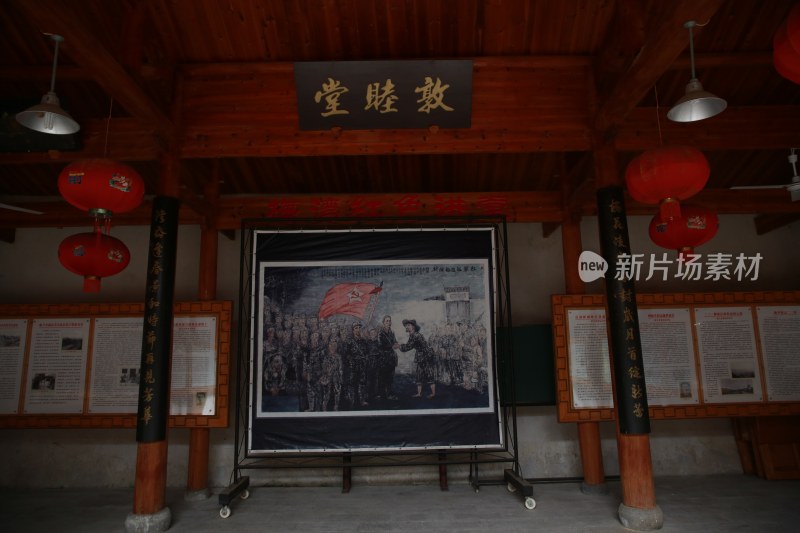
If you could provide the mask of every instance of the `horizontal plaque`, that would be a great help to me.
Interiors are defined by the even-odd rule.
[[[399,61],[297,62],[294,66],[298,105],[299,125],[301,130],[325,130],[337,127],[348,129],[389,129],[438,127],[443,128],[470,128],[471,122],[472,73],[473,65],[472,60],[410,60]]]

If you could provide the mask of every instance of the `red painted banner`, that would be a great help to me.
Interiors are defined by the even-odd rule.
[[[345,314],[357,317],[362,318],[373,295],[380,293],[382,289],[381,287],[370,283],[344,283],[335,285],[328,290],[320,306],[319,313],[319,318],[323,319],[335,314]]]

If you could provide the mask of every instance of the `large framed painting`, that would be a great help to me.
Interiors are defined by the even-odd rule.
[[[415,228],[281,231],[252,229],[251,289],[248,439],[248,453],[253,455],[281,452],[325,452],[448,449],[494,449],[504,447],[503,417],[499,408],[497,370],[494,338],[497,289],[496,230],[495,226],[464,228]]]

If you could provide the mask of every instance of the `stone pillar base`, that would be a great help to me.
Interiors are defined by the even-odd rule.
[[[593,484],[589,484],[584,481],[580,486],[580,490],[583,494],[594,495],[607,495],[609,492],[609,488],[607,483]]]
[[[662,511],[658,505],[652,508],[647,509],[630,507],[620,503],[618,510],[619,519],[623,526],[627,528],[639,531],[651,531],[663,528],[663,515]]]
[[[159,533],[167,531],[171,524],[171,513],[170,508],[166,507],[154,514],[136,514],[132,513],[127,516],[125,522],[125,529],[126,533]]]

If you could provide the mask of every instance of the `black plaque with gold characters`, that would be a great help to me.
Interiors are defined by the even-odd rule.
[[[298,105],[299,126],[301,130],[326,130],[336,127],[347,129],[362,129],[427,128],[433,126],[441,128],[470,128],[471,122],[473,64],[471,60],[408,60],[397,61],[297,62],[294,66]]]
[[[620,433],[625,434],[645,434],[650,432],[648,406],[634,281],[627,272],[619,272],[619,266],[631,254],[622,187],[613,186],[597,190],[598,218],[602,255],[609,265],[605,280],[608,321],[610,332]]]
[[[157,196],[153,201],[146,288],[137,424],[137,442],[155,442],[165,440],[169,407],[169,360],[172,341],[172,324],[179,204],[176,198]]]

